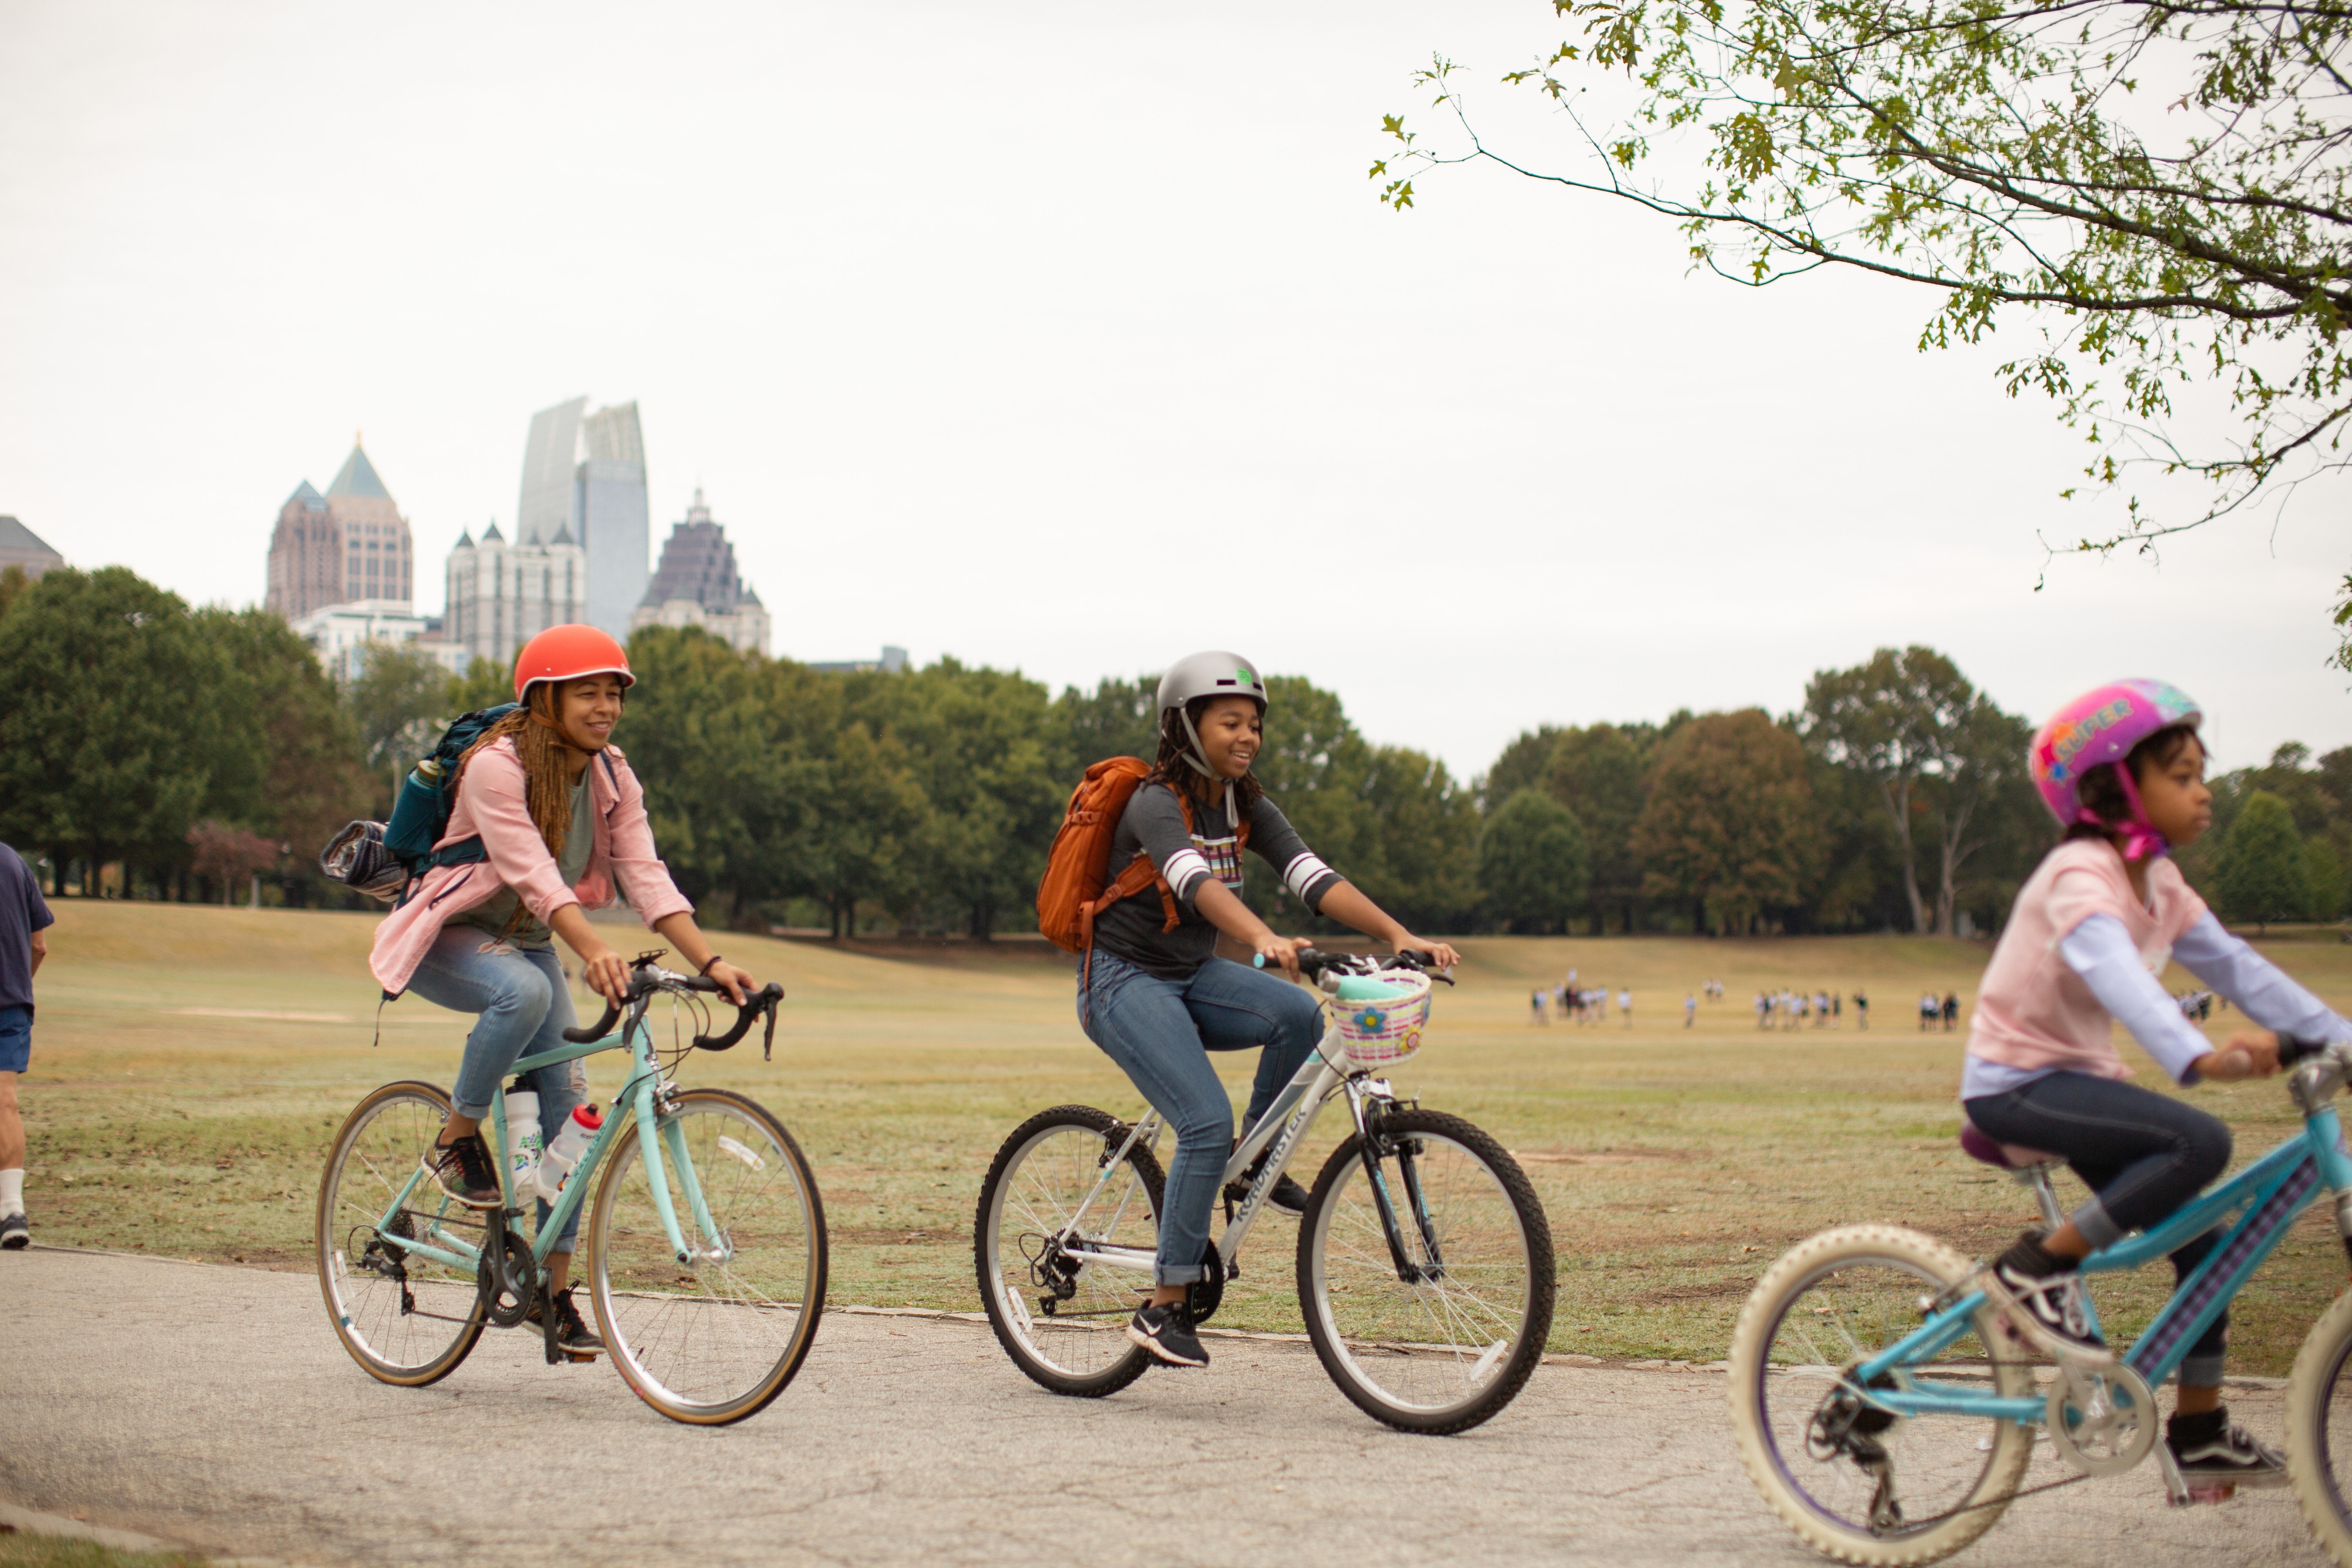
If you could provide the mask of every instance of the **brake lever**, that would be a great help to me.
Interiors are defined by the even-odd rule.
[[[769,998],[766,1009],[766,1019],[763,1031],[762,1052],[763,1062],[772,1061],[772,1047],[780,1009],[781,995]]]

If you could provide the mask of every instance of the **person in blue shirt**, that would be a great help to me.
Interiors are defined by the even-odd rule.
[[[33,1002],[33,977],[47,954],[45,932],[54,919],[24,861],[13,849],[0,843],[0,1249],[23,1249],[30,1241],[22,1192],[26,1147],[18,1104],[17,1078],[29,1069]]]

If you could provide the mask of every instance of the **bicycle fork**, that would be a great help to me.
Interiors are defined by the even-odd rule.
[[[1344,1081],[1366,1176],[1399,1281],[1411,1286],[1441,1281],[1446,1276],[1443,1253],[1428,1210],[1411,1139],[1397,1139],[1392,1149],[1426,1262],[1413,1262],[1382,1165],[1381,1153],[1389,1140],[1379,1129],[1386,1110],[1395,1103],[1387,1081],[1349,1079]]]

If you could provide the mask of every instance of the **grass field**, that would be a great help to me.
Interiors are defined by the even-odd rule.
[[[1429,1046],[1396,1076],[1400,1090],[1488,1127],[1522,1157],[1546,1204],[1559,1244],[1561,1293],[1552,1347],[1614,1359],[1717,1359],[1752,1281],[1787,1243],[1830,1224],[1870,1218],[1903,1220],[1979,1255],[2004,1244],[2031,1215],[2027,1196],[1961,1155],[1954,1144],[1961,1036],[1917,1033],[1911,1005],[1924,988],[1971,996],[1989,947],[1928,939],[1867,937],[1733,942],[1665,938],[1471,940],[1458,991],[1440,993]],[[313,1198],[328,1139],[362,1092],[396,1077],[449,1082],[467,1021],[412,997],[383,1009],[381,1045],[371,1045],[376,992],[363,967],[372,916],[61,900],[41,981],[33,1071],[23,1085],[30,1144],[27,1197],[37,1239],[307,1270]],[[1140,1098],[1076,1029],[1066,963],[1037,943],[841,949],[727,935],[728,956],[789,990],[772,1064],[750,1047],[690,1061],[681,1077],[750,1092],[781,1113],[815,1163],[830,1222],[834,1301],[975,1310],[970,1228],[979,1183],[997,1144],[1030,1111],[1072,1100],[1135,1114]],[[2233,1371],[2284,1373],[2305,1330],[2344,1282],[2346,1264],[2321,1205],[2240,1301]],[[1289,1222],[1268,1217],[1252,1237],[1220,1323],[1297,1333]],[[1759,1033],[1748,1002],[1758,987],[1870,990],[1876,1027]],[[1573,962],[1586,982],[1633,988],[1633,1025],[1531,1027],[1526,997]],[[2267,1149],[2297,1124],[2277,1082],[2192,1092],[2235,1127],[2242,1156]],[[2352,946],[2297,940],[2273,946],[2281,960],[2339,1008],[2352,1007]],[[2098,1290],[2109,1322],[2133,1331],[2170,1285],[2165,1271]],[[1681,998],[1710,974],[1728,993],[1684,1029]],[[1328,1113],[1297,1167],[1309,1182],[1345,1119]],[[610,1095],[619,1057],[590,1058],[592,1092]],[[1220,1062],[1239,1102],[1255,1058]]]

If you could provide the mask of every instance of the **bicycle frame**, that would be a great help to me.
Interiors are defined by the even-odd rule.
[[[2131,1270],[2167,1255],[2238,1215],[2225,1237],[2184,1280],[2123,1359],[2152,1387],[2159,1386],[2317,1196],[2323,1185],[2343,1200],[2352,1195],[2352,1156],[2347,1151],[2334,1106],[2319,1103],[2307,1109],[2302,1135],[2288,1139],[2243,1171],[2202,1194],[2161,1225],[2092,1254],[2080,1265],[2084,1274]],[[1972,1332],[1971,1317],[1987,1303],[1979,1289],[1932,1308],[1921,1328],[1853,1368],[1844,1380],[1865,1403],[1903,1418],[1947,1414],[2042,1424],[2047,1408],[2045,1396],[2009,1397],[1916,1375],[1913,1369]],[[1871,1388],[1873,1379],[1892,1375],[1895,1387]]]
[[[1269,1194],[1325,1104],[1338,1092],[1347,1093],[1358,1134],[1368,1134],[1366,1105],[1394,1098],[1386,1081],[1334,1067],[1338,1026],[1328,1021],[1325,1036],[1266,1112],[1236,1145],[1221,1176],[1221,1186],[1236,1182],[1262,1152],[1271,1150],[1215,1246],[1227,1278],[1236,1277],[1234,1262],[1242,1243]],[[1136,1145],[1155,1148],[1161,1124],[1157,1112],[1149,1113],[1129,1129],[1126,1139],[1102,1161],[1102,1174],[1055,1239],[1066,1256],[1116,1269],[1150,1275],[1157,1267],[1153,1251],[1070,1240]],[[1401,1273],[1409,1269],[1386,1179],[1368,1147],[1367,1173]],[[1415,1218],[1433,1267],[1440,1260],[1438,1243],[1415,1183],[1407,1183],[1413,1195]]]
[[[513,1066],[519,1075],[617,1048],[631,1051],[631,1074],[614,1098],[614,1108],[579,1160],[530,1246],[534,1262],[543,1266],[572,1217],[583,1204],[593,1175],[623,1130],[625,1107],[636,1127],[654,1205],[677,1262],[724,1261],[733,1252],[709,1212],[678,1124],[662,1118],[667,1090],[641,1006],[635,1010],[617,1042],[610,1037],[520,1058]],[[478,1272],[483,1249],[438,1223],[450,1208],[446,1202],[424,1238],[410,1239],[390,1232],[395,1218],[428,1179],[421,1170],[413,1172],[374,1224],[383,1244],[462,1271]],[[521,1196],[514,1190],[503,1085],[494,1096],[491,1116],[504,1207],[497,1213],[501,1223],[522,1213]],[[698,1252],[682,1230],[665,1176],[664,1149],[686,1194],[697,1230],[712,1244]]]

